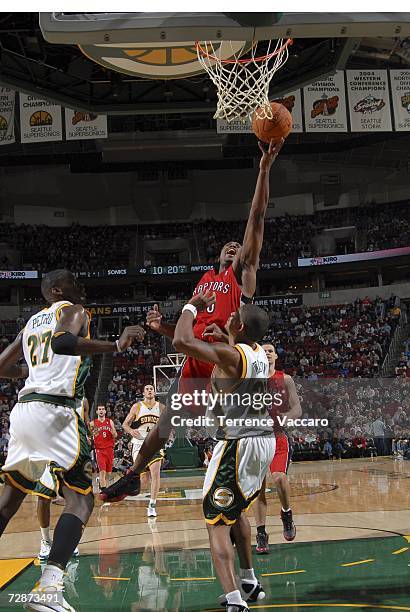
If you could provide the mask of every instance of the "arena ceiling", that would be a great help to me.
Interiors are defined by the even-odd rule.
[[[154,166],[164,172],[170,167],[208,169],[251,168],[259,152],[253,135],[231,134],[216,134],[215,122],[212,117],[216,104],[216,92],[209,80],[201,75],[189,79],[153,81],[114,72],[88,59],[76,45],[46,43],[39,26],[38,13],[0,13],[0,82],[16,89],[54,100],[64,105],[97,112],[108,112],[109,139],[102,141],[39,143],[35,146],[18,143],[0,149],[0,167],[37,167],[41,165],[66,166],[71,173],[145,172]],[[296,40],[286,67],[279,72],[272,90],[272,96],[330,73],[336,68],[407,68],[410,64],[410,38],[313,38]],[[290,134],[283,151],[283,157],[306,157],[311,163],[324,163],[324,169],[347,163],[377,167],[397,167],[406,165],[410,148],[410,135],[405,133],[357,134],[303,134]]]
[[[185,129],[197,129],[207,121],[215,107],[216,94],[215,89],[206,76],[200,75],[191,78],[154,81],[112,71],[87,58],[76,45],[54,44],[45,41],[40,29],[38,13],[0,13],[0,46],[1,82],[14,88],[53,100],[63,105],[88,111],[108,113],[117,116],[112,119],[112,131],[125,131],[129,128],[163,122],[173,123],[172,114],[184,116]],[[281,94],[331,73],[337,68],[379,68],[408,66],[410,61],[410,39],[399,38],[314,38],[296,39],[291,49],[291,55],[285,67],[276,75],[272,85],[272,96]],[[134,117],[121,118],[117,115],[138,115]]]

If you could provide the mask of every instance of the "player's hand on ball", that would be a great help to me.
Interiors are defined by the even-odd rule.
[[[203,337],[209,337],[218,342],[228,342],[228,336],[217,324],[213,323],[206,327],[203,333]]]
[[[160,312],[159,311],[158,306],[159,305],[155,304],[152,309],[148,311],[147,316],[146,322],[149,327],[154,330],[158,330],[160,328],[162,316]]]
[[[266,150],[263,144],[258,140],[258,145],[262,153],[262,157],[260,161],[260,170],[269,170],[272,164],[275,160],[281,149],[286,139],[282,138],[276,143],[272,140],[270,141],[268,149]]]
[[[215,292],[208,291],[206,292],[202,292],[197,294],[192,297],[189,303],[196,307],[196,309],[200,312],[204,310],[210,306],[215,303],[216,297]]]
[[[118,347],[120,351],[124,351],[131,345],[134,340],[142,341],[145,335],[145,331],[139,324],[134,326],[126,326],[118,340]]]

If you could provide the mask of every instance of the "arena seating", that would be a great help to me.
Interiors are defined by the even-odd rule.
[[[277,367],[295,377],[305,416],[309,418],[329,418],[329,427],[306,431],[300,430],[289,430],[296,448],[296,459],[341,458],[392,453],[392,439],[403,437],[409,428],[410,406],[405,404],[405,418],[401,417],[401,426],[393,419],[404,399],[410,402],[410,386],[403,386],[402,381],[393,379],[383,388],[376,382],[401,312],[394,295],[387,300],[371,300],[367,298],[349,304],[321,307],[279,308],[271,313],[271,328],[266,340],[274,342],[279,356]],[[113,380],[110,384],[108,408],[117,428],[122,432],[121,425],[132,404],[141,393],[144,384],[152,381],[152,366],[161,362],[164,357],[162,339],[149,330],[143,344],[135,346],[123,354],[115,356]],[[202,465],[213,444],[204,430],[192,429],[189,433],[190,441],[197,446]],[[373,424],[380,416],[386,429],[385,441],[375,440]],[[362,436],[365,440],[365,448],[356,440]],[[124,435],[122,445],[126,446],[128,437]],[[126,453],[125,463],[130,460]]]
[[[28,268],[43,270],[66,267],[75,271],[100,269],[102,260],[105,267],[127,267],[136,253],[136,240],[151,240],[195,237],[194,227],[196,223],[173,223],[127,226],[82,226],[75,224],[68,227],[56,227],[51,234],[48,227],[43,225],[19,225],[4,223],[0,225],[0,242],[23,253],[21,264]],[[410,207],[407,201],[383,205],[372,203],[365,206],[316,212],[312,215],[285,216],[268,218],[265,225],[265,238],[261,256],[261,262],[315,255],[311,240],[325,228],[356,226],[358,231],[356,246],[352,241],[349,245],[349,251],[362,250],[370,251],[401,246],[408,246],[410,230]],[[200,220],[200,236],[207,236],[206,244],[197,244],[196,252],[201,252],[207,262],[215,261],[223,244],[231,240],[242,241],[246,221],[232,221]],[[175,253],[164,253],[164,263],[178,263]],[[3,255],[0,269],[13,269],[8,256]],[[196,263],[197,256],[192,253],[191,262]],[[38,247],[47,242],[47,251]],[[137,263],[143,266],[144,260]]]

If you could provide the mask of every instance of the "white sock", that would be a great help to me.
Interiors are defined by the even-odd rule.
[[[242,581],[257,582],[257,579],[254,573],[254,569],[252,568],[248,569],[244,569],[240,568],[239,576]]]
[[[42,587],[54,585],[63,582],[64,570],[57,566],[48,564],[45,568],[42,574],[40,581],[40,586]]]
[[[234,591],[226,594],[226,600],[228,604],[236,604],[240,605],[244,603],[243,602],[241,594],[239,590]]]
[[[286,513],[290,511],[291,509],[292,508],[288,508],[286,511],[282,506],[282,511]]]
[[[149,502],[150,507],[151,506],[155,506],[156,504],[156,500],[154,500],[151,498]]]
[[[46,528],[40,527],[41,534],[42,540],[43,540],[50,543],[52,542],[50,534],[50,527],[44,527]]]

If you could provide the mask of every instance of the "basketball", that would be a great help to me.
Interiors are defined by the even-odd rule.
[[[259,140],[269,144],[272,139],[276,143],[282,138],[286,138],[289,134],[292,128],[292,118],[291,114],[283,104],[275,102],[271,102],[272,118],[259,119],[255,113],[252,120],[252,127],[253,131]]]

